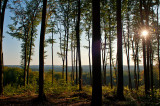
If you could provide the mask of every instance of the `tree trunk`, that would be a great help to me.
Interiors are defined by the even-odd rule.
[[[122,56],[123,58],[122,49],[122,30],[121,15],[121,0],[117,0],[117,50],[118,48],[117,53],[118,68],[118,79],[117,94],[117,98],[120,100],[124,100],[123,89],[123,60]]]
[[[139,45],[137,41],[136,53],[137,57],[136,61],[137,59],[137,75],[138,73],[137,80],[138,80],[137,83],[137,89],[138,91],[139,83],[139,79],[140,75],[138,74],[140,74],[139,61],[139,54],[138,56],[139,50]]]
[[[74,75],[73,72],[74,74],[73,70],[74,72],[73,63],[73,42],[72,44],[73,40],[72,42],[73,38],[73,34],[72,33],[71,42],[71,62],[72,66],[71,77],[71,81],[74,81],[73,76],[74,78]]]
[[[111,39],[111,19],[109,14],[109,42],[110,56],[110,78],[111,90],[113,88],[112,79],[112,48],[111,45],[112,47],[111,42],[112,44]]]
[[[102,91],[101,74],[101,52],[100,48],[101,44],[101,40],[100,25],[100,0],[92,0],[92,29],[93,27],[92,34],[93,34],[92,37],[92,63],[93,77],[92,94],[92,98],[91,105],[99,106],[102,105]]]
[[[92,86],[92,75],[91,66],[91,62],[90,49],[90,37],[89,36],[90,36],[89,32],[90,30],[90,26],[89,28],[88,35],[88,39],[89,43],[88,42],[89,50],[89,56],[88,54],[89,58],[89,65],[90,77],[90,83]]]
[[[129,40],[130,40],[130,19],[129,19],[129,13],[127,13],[128,23],[127,24],[128,24],[128,29],[127,30],[128,30],[128,53],[126,52],[127,53],[127,64],[128,64],[128,77],[129,77],[129,88],[132,90],[132,82],[131,82],[131,75],[130,75],[130,52],[129,52],[129,48],[130,48]],[[129,8],[129,5],[128,5],[128,8]],[[128,9],[128,12],[129,12],[129,9]]]
[[[134,65],[134,76],[135,88],[137,88],[137,75],[136,71],[137,69],[136,64],[137,60],[136,62],[137,56],[135,52],[136,44],[136,40],[135,42],[135,46],[134,48],[134,43],[132,39],[132,47],[133,53]]]
[[[32,24],[31,37],[30,46],[29,57],[28,61],[27,74],[27,86],[29,83],[29,73],[30,63],[32,51],[32,47],[33,39],[33,29],[34,31],[33,26],[34,28],[33,24],[33,20],[32,19]]]
[[[158,60],[159,66],[158,64],[159,72],[159,80],[160,78],[160,63],[159,50],[159,39],[160,41],[159,36],[159,30],[158,32],[159,28],[159,24],[158,26],[159,19],[158,14],[159,16],[158,8],[159,10],[159,0],[157,0],[157,36],[158,46],[157,44],[158,48],[157,47],[158,51],[157,49],[158,56]],[[160,79],[159,81],[159,92],[160,90]]]
[[[52,29],[52,85],[53,83],[54,72],[53,59],[53,27]]]
[[[74,63],[74,69],[73,78],[74,76],[73,80],[75,80],[74,73],[75,75],[75,63],[76,59],[75,58],[76,58],[76,54],[75,53],[76,53],[75,49],[75,45],[74,44],[74,61],[73,59]]]
[[[82,74],[81,61],[80,47],[80,32],[79,34],[80,30],[80,15],[81,13],[80,8],[81,10],[80,4],[80,0],[78,0],[78,6],[77,4],[78,8],[78,16],[76,28],[76,32],[77,44],[78,60],[79,60],[79,89],[81,92],[82,88]]]
[[[4,21],[5,11],[8,0],[5,0],[3,6],[2,5],[2,0],[0,2],[0,10],[2,7],[2,11],[0,11],[0,95],[4,94],[3,93],[3,64],[4,66],[3,61],[3,53],[2,49],[3,45],[2,47],[3,37],[3,27]]]
[[[45,36],[46,22],[46,12],[47,0],[43,0],[43,4],[42,17],[41,31],[40,36],[40,41],[39,56],[39,99],[42,100],[47,99],[45,98],[44,87],[44,46]]]
[[[63,80],[64,78],[64,73],[65,69],[64,71],[65,65],[65,47],[66,39],[65,41],[66,37],[66,28],[65,30],[64,43],[64,51],[63,49],[64,56],[62,62],[63,60],[63,65],[62,76]]]
[[[143,36],[142,40],[143,46],[143,60],[144,72],[144,76],[145,90],[145,94],[147,94],[147,84],[146,71],[147,73],[146,67],[147,69],[146,64],[146,50],[145,43],[146,45],[145,40],[145,39]],[[143,20],[142,7],[142,0],[140,0],[140,10],[141,22],[141,26],[144,26]]]
[[[78,65],[77,67],[78,63],[78,54],[76,50],[76,85],[78,85]]]
[[[25,54],[24,63],[24,86],[26,86],[26,82],[27,68],[27,50],[28,36],[28,30],[25,29],[25,36],[24,34],[25,38],[25,49],[24,56]],[[26,33],[27,30],[27,35]]]
[[[66,50],[66,82],[68,82],[68,47],[69,33],[69,17],[67,12],[67,29],[66,27],[67,35],[67,42],[66,47],[67,45]],[[67,11],[69,12],[69,0],[68,1]]]
[[[126,49],[125,51],[126,51],[127,60],[128,70],[128,75],[129,89],[133,90],[132,89],[132,85],[131,80],[130,69],[129,56],[129,46],[130,48],[129,43],[129,38],[128,39],[128,49],[127,46],[126,39],[124,34],[124,30],[123,32],[124,44],[124,45]],[[129,35],[128,33],[128,38],[129,36]],[[129,30],[128,32],[129,33]],[[127,53],[127,51],[128,51],[128,52]]]
[[[146,77],[147,86],[145,87],[147,87],[146,90],[147,90],[146,93],[147,94],[149,94],[150,81],[149,78],[150,64],[149,65],[150,61],[149,56],[150,58],[149,54],[150,56],[150,51],[149,47],[150,43],[150,39],[149,34],[146,39],[147,51],[147,64]],[[146,20],[146,27],[149,31],[149,8],[150,8],[147,2],[147,5],[145,1],[144,0],[145,8],[145,14],[146,18],[145,16]]]
[[[104,81],[103,79],[103,84],[106,85],[106,63],[105,62],[107,58],[106,57],[106,42],[107,38],[106,31],[105,32],[105,40],[104,49],[104,53],[103,66],[104,78],[103,77]]]
[[[150,49],[150,70],[151,74],[150,72],[151,80],[151,86],[150,84],[152,94],[153,96],[153,60],[152,59],[153,57],[152,44],[151,42]]]

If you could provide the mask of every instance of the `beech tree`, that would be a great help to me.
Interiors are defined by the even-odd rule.
[[[101,45],[101,41],[100,24],[100,0],[92,0],[92,69],[93,73],[92,71],[93,78],[92,93],[92,98],[91,105],[102,105],[102,92],[101,75],[101,49],[100,51]]]
[[[117,54],[118,68],[118,81],[117,85],[118,83],[117,88],[117,98],[120,100],[124,100],[123,89],[123,61],[122,56],[123,58],[122,53],[122,30],[121,15],[121,0],[118,0],[116,1],[117,5]]]
[[[42,100],[46,99],[44,91],[44,49],[45,35],[45,31],[46,27],[45,29],[46,25],[46,10],[47,6],[46,8],[47,4],[47,0],[43,0],[43,4],[42,17],[41,31],[40,36],[40,41],[39,56],[39,99]]]
[[[0,0],[0,10],[1,8],[0,13],[0,95],[4,94],[3,93],[3,53],[2,49],[3,45],[2,47],[3,37],[3,31],[4,21],[5,11],[8,0]]]

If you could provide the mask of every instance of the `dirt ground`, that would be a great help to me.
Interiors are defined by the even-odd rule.
[[[85,106],[90,105],[91,99],[91,97],[87,95],[83,94],[74,94],[67,97],[65,97],[58,95],[46,95],[47,101],[40,101],[36,98],[38,98],[38,95],[34,95],[26,97],[25,95],[21,96],[23,95],[8,97],[3,97],[5,96],[0,97],[0,106],[54,106],[52,105],[61,106],[67,106],[65,105],[74,106]]]

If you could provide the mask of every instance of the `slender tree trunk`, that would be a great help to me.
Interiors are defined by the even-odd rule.
[[[103,42],[101,42],[101,51],[102,55],[101,53],[102,63],[102,70],[104,70],[104,53]],[[105,81],[104,83],[105,79],[102,78],[102,82],[104,85]]]
[[[71,81],[74,81],[73,76],[74,78],[74,73],[73,75],[74,71],[73,73],[74,69],[73,64],[73,45],[72,38],[73,40],[73,35],[72,33],[71,44],[71,62],[72,66],[71,77]]]
[[[153,82],[154,84],[153,79],[153,58],[154,52],[153,54],[154,50],[152,49],[153,41],[153,37],[151,36],[150,40],[151,38],[150,44],[150,74],[151,80],[151,84],[150,88],[151,86],[152,97],[154,95],[153,88]],[[154,16],[152,12],[152,17],[154,23]],[[152,11],[154,11],[153,7],[152,6]]]
[[[104,58],[103,62],[104,66],[103,70],[104,74],[104,85],[106,85],[106,63],[105,62],[107,58],[106,57],[106,42],[107,38],[106,31],[105,32],[105,38],[104,51]]]
[[[64,79],[64,66],[65,68],[64,64],[64,60],[62,60],[63,64],[62,69],[62,79]]]
[[[33,23],[33,19],[32,21],[32,25],[31,36],[30,47],[29,56],[27,70],[27,86],[29,83],[29,73],[30,63],[32,51],[32,47],[33,39],[33,29],[34,31],[33,26],[34,28]]]
[[[53,83],[54,72],[53,59],[53,27],[52,29],[52,85]]]
[[[136,74],[137,68],[136,66],[137,62],[137,57],[135,47],[136,49],[136,42],[135,40],[135,45],[134,47],[134,42],[132,40],[132,45],[134,58],[134,77],[135,87],[137,91],[137,72]]]
[[[127,58],[128,71],[128,75],[129,89],[133,90],[132,89],[132,85],[131,80],[130,69],[129,56],[129,46],[130,48],[129,41],[129,37],[128,40],[128,49],[127,46],[126,39],[124,34],[124,30],[123,33],[124,43],[126,50],[125,49]],[[129,36],[129,30],[128,32],[128,38]],[[128,52],[127,53],[127,51],[128,51]]]
[[[89,50],[89,55],[88,53],[89,59],[89,65],[90,77],[90,83],[92,86],[92,75],[91,66],[91,62],[90,49],[90,37],[89,30],[90,32],[90,28],[89,26],[88,36],[88,40],[89,44],[88,42]]]
[[[117,42],[117,50],[118,48],[117,53],[118,68],[118,81],[117,92],[117,96],[119,100],[124,100],[123,89],[123,60],[122,56],[123,58],[122,49],[122,30],[121,15],[121,0],[117,0],[117,39],[118,37]]]
[[[145,69],[147,68],[146,65],[146,48],[145,43],[146,45],[145,40],[145,39],[143,36],[142,40],[143,50],[143,60],[144,72],[144,76],[145,90],[145,94],[147,94],[147,86],[146,73],[147,70]],[[142,7],[142,0],[140,0],[140,10],[141,22],[141,26],[144,26],[143,20]]]
[[[159,72],[159,80],[160,78],[160,63],[159,50],[159,39],[160,41],[159,37],[159,33],[158,29],[159,31],[159,26],[158,21],[159,23],[159,16],[158,18],[159,13],[158,8],[159,10],[159,0],[157,0],[157,36],[158,46],[157,44],[158,48],[157,47],[158,51],[157,49],[158,56],[158,60],[159,66],[158,64]],[[160,79],[159,81],[159,92],[160,90]]]
[[[66,51],[66,82],[68,82],[68,47],[69,33],[69,17],[67,13],[67,29],[66,27],[67,33],[67,38]],[[68,7],[67,11],[69,12],[69,0],[68,0],[68,4],[67,9]]]
[[[80,32],[79,34],[80,28],[80,15],[81,13],[80,8],[81,10],[80,0],[78,0],[78,6],[77,4],[78,8],[78,18],[76,27],[76,31],[77,43],[77,50],[78,54],[79,66],[79,89],[81,92],[82,88],[82,74],[81,61],[80,47]]]
[[[101,40],[100,25],[100,0],[92,0],[92,29],[93,27],[92,34],[93,34],[92,37],[92,63],[93,77],[92,94],[92,98],[91,105],[99,106],[102,105],[102,91],[101,74],[101,52],[100,48],[101,44]]]
[[[127,53],[128,75],[129,76],[129,88],[132,90],[132,82],[131,82],[131,75],[130,75],[130,56],[129,55],[130,55],[129,48],[130,48],[130,43],[129,42],[130,41],[130,19],[129,19],[129,13],[127,13],[128,23],[127,24],[128,24],[128,29],[127,30],[128,30],[128,53],[126,52]],[[129,5],[128,5],[128,8],[129,8]],[[129,12],[129,9],[128,9],[128,12]]]
[[[76,86],[78,83],[78,65],[77,67],[78,63],[78,54],[76,50]]]
[[[111,90],[113,88],[112,79],[112,47],[111,42],[112,44],[111,39],[111,19],[109,14],[109,41],[110,55],[110,78]]]
[[[39,56],[39,99],[42,100],[47,99],[45,98],[44,87],[44,46],[45,36],[46,22],[46,12],[47,0],[43,0],[43,4],[42,17],[41,31],[40,36],[40,41]]]
[[[139,61],[139,54],[138,56],[139,50],[139,45],[137,41],[136,53],[137,57],[136,61],[137,59],[137,73],[138,75],[137,78],[138,76],[137,81],[138,79],[137,84],[137,89],[138,91],[139,83],[139,79],[140,75],[139,74],[140,74]]]
[[[118,68],[118,64],[117,57],[117,53],[116,55],[116,67],[115,71],[116,81],[116,88],[118,85],[118,70],[117,72]]]
[[[73,76],[73,80],[75,80],[75,76],[74,78],[75,74],[75,63],[76,59],[75,58],[76,58],[76,54],[75,53],[76,53],[75,49],[75,45],[74,44],[74,61],[73,59],[74,63],[74,71]]]
[[[60,35],[60,39],[59,37],[60,41],[60,53],[62,60],[62,65],[63,63],[62,68],[62,79],[64,79],[64,57],[62,51],[62,38],[61,31],[61,27],[60,25],[60,30],[58,27],[58,31]]]
[[[146,94],[149,94],[150,81],[149,78],[150,64],[149,65],[150,61],[149,56],[150,58],[149,54],[150,56],[150,51],[149,47],[150,43],[150,39],[149,34],[146,38],[147,52],[147,64],[146,77],[147,86],[147,90]],[[146,20],[146,27],[149,31],[149,7],[147,2],[147,5],[145,6],[145,10],[146,18],[145,16]],[[145,2],[145,4],[146,4],[146,3]]]
[[[150,84],[152,94],[153,96],[153,59],[152,61],[153,53],[152,48],[152,44],[151,42],[150,49],[150,70],[151,82],[151,86]]]
[[[65,53],[65,49],[66,43],[65,45],[66,41],[66,28],[65,30],[64,43],[64,51],[63,49],[64,56],[62,62],[63,60],[63,65],[62,76],[63,80],[64,78],[64,73],[65,69],[64,71],[65,65],[65,55],[66,57]]]
[[[24,63],[24,86],[26,86],[26,82],[27,68],[27,51],[28,45],[27,47],[28,39],[28,30],[26,30],[25,29],[25,49],[24,56],[25,54]],[[26,32],[26,31],[27,31],[27,35]]]
[[[4,0],[4,3],[2,7],[2,1],[2,0],[0,2],[0,10],[2,8],[2,11],[0,11],[0,95],[4,94],[3,93],[3,64],[4,66],[3,61],[3,53],[2,49],[3,45],[2,47],[3,37],[3,27],[4,21],[5,11],[8,0]]]
[[[116,76],[118,75],[116,74],[117,70],[116,67],[114,65],[113,59],[112,57],[112,62],[115,72],[115,76],[116,78],[115,78],[117,82],[117,77]],[[115,83],[116,83],[116,82],[115,81]]]
[[[135,89],[137,86],[137,79],[136,66],[136,56],[134,44],[134,41],[132,39],[132,48],[133,54],[134,66],[134,79]],[[134,39],[134,38],[133,37],[133,39]],[[136,41],[135,40],[135,42],[136,42]],[[136,46],[136,43],[135,44]]]

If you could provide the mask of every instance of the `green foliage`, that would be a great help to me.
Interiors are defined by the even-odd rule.
[[[4,80],[3,78],[4,82],[4,85],[12,84],[11,85],[17,84],[18,86],[18,84],[21,85],[23,84],[23,70],[19,68],[14,68],[4,67]]]
[[[23,80],[24,72],[24,70],[20,68],[14,68],[8,67],[4,67],[4,80],[3,78],[4,82],[4,86],[9,85],[16,85],[14,86],[18,85],[16,86],[20,85],[23,85],[24,78]],[[29,74],[30,72],[29,79],[29,83],[34,84],[38,85],[37,84],[38,78],[38,72],[32,72],[30,69],[30,71]]]

